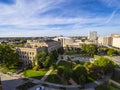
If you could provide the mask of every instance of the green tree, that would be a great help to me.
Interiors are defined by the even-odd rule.
[[[107,54],[109,56],[113,56],[115,54],[115,50],[111,49],[108,49]]]
[[[83,45],[82,46],[82,50],[86,52],[88,54],[92,56],[97,53],[97,46],[93,44],[87,44],[89,45],[85,44]]]
[[[58,66],[57,70],[57,74],[61,76],[62,76],[62,74],[64,70],[64,66]]]
[[[63,53],[64,55],[64,48],[62,47],[58,49],[58,53],[62,55]]]
[[[104,74],[103,69],[102,67],[95,65],[92,63],[88,65],[88,68],[90,75],[97,79],[101,78]]]
[[[18,63],[18,56],[15,52],[9,45],[3,44],[1,45],[0,46],[0,62],[3,66],[8,67],[14,65]]]
[[[41,51],[43,52],[39,52],[36,56],[33,63],[38,62],[36,63],[38,64],[40,68],[48,68],[54,63],[56,63],[58,56],[58,55],[57,51],[53,51],[48,53],[47,51]],[[34,65],[35,64],[33,64],[33,65]]]
[[[111,60],[107,58],[102,57],[99,59],[94,61],[94,65],[102,67],[105,74],[106,73],[113,72],[114,68],[118,65]]]
[[[87,71],[84,66],[83,66],[79,64],[77,65],[73,68],[73,78],[79,83],[83,85],[84,85],[87,79]]]
[[[64,66],[58,66],[57,70],[57,74],[61,76],[66,80],[69,80],[71,76],[72,72],[70,69],[69,71],[67,67],[66,69]]]

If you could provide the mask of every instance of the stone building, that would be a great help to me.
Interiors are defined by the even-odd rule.
[[[28,65],[33,63],[32,62],[34,58],[37,54],[39,52],[46,50],[49,52],[56,50],[61,47],[60,43],[56,41],[50,40],[43,41],[35,40],[28,40],[26,44],[25,43],[25,47],[17,47],[16,50],[17,54],[18,52],[20,63],[21,61],[24,65]]]

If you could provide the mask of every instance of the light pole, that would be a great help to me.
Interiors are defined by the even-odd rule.
[[[0,76],[0,90],[2,90],[2,86],[1,79],[1,74]]]

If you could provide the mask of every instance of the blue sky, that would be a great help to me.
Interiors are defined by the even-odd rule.
[[[100,35],[108,35],[112,33],[119,33],[120,35],[120,0],[0,0],[0,37],[23,37],[34,36],[32,37],[39,36],[55,36],[60,35],[69,36],[73,36],[88,35],[89,31],[97,31],[99,36]]]

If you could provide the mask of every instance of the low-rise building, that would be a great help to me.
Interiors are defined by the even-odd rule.
[[[99,37],[98,40],[98,44],[101,45],[108,46],[112,46],[112,41],[113,41],[111,36],[102,36],[104,37]]]
[[[49,52],[56,50],[61,47],[60,42],[55,41],[51,40],[42,41],[36,40],[28,40],[26,44],[25,43],[25,47],[17,47],[16,50],[17,54],[18,53],[20,61],[21,62],[25,65],[27,65],[31,64],[34,58],[37,54],[39,52],[46,50]]]

